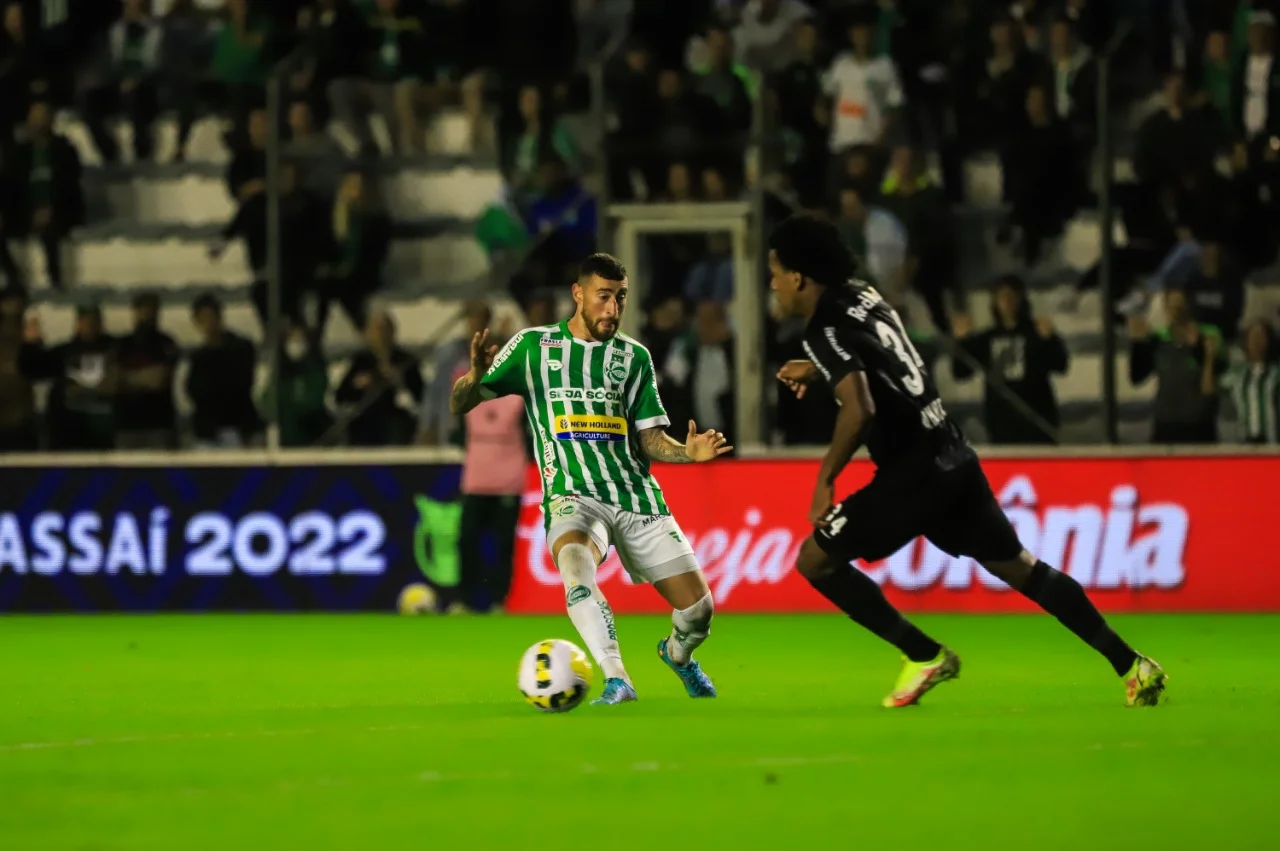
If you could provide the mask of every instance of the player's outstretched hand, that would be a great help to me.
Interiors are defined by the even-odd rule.
[[[713,460],[733,450],[732,446],[727,444],[727,440],[722,433],[714,430],[698,433],[695,421],[689,420],[689,431],[685,445],[685,450],[689,458],[695,462],[704,462]]]
[[[802,398],[805,394],[808,384],[816,379],[817,369],[810,360],[799,359],[786,362],[779,370],[776,377],[795,393],[798,398]]]
[[[470,355],[472,367],[478,377],[484,375],[487,371],[497,350],[497,345],[488,345],[490,330],[486,329],[473,335],[470,346]]]

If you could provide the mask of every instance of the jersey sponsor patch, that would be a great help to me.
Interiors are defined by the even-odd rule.
[[[564,340],[556,338],[548,337],[543,336],[540,340],[540,346],[547,348],[562,348],[564,345]]]
[[[585,414],[569,414],[556,417],[555,424],[555,435],[558,440],[603,441],[613,442],[626,440],[628,433],[628,425],[626,420],[620,417]]]
[[[624,396],[620,391],[608,389],[556,388],[552,388],[547,391],[547,399],[552,402],[598,402],[618,404],[622,402]]]

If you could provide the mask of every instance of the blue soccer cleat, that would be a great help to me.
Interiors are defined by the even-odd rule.
[[[702,670],[698,662],[691,659],[688,663],[682,666],[674,662],[667,651],[669,638],[663,638],[658,645],[658,653],[663,662],[676,673],[684,685],[688,696],[696,698],[709,697],[713,698],[717,696],[716,690],[711,680]]]
[[[605,682],[603,692],[601,696],[592,701],[592,705],[612,705],[639,700],[638,696],[633,686],[625,680],[620,678],[608,678]]]

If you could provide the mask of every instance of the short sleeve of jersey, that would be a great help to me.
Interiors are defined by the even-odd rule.
[[[655,427],[668,427],[670,421],[658,393],[656,378],[652,360],[647,351],[640,350],[637,354],[637,374],[633,388],[633,398],[629,404],[629,415],[635,425],[637,431]]]
[[[525,368],[529,352],[528,340],[530,336],[529,332],[522,331],[511,338],[499,352],[480,382],[480,395],[487,400],[508,395],[524,395],[526,391]]]
[[[865,366],[856,352],[852,342],[850,332],[832,325],[810,327],[806,333],[803,345],[806,354],[833,389],[846,376],[854,372],[865,371]]]

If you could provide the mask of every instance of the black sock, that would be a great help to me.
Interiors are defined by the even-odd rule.
[[[941,645],[923,633],[890,604],[875,581],[858,569],[846,564],[824,576],[808,579],[811,585],[839,608],[855,622],[896,647],[912,661],[923,662],[933,660],[941,650]]]
[[[1088,597],[1081,585],[1074,579],[1039,560],[1032,570],[1029,578],[1021,592],[1059,620],[1067,628],[1103,655],[1113,667],[1118,675],[1123,676],[1138,657],[1137,653],[1115,633]]]

